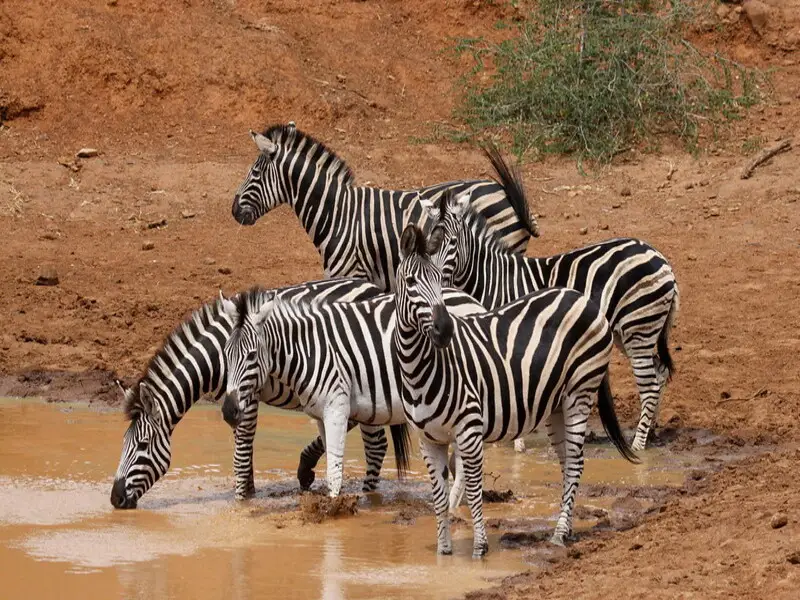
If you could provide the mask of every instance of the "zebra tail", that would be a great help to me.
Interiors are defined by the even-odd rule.
[[[490,161],[497,176],[497,182],[504,188],[508,202],[525,228],[532,237],[539,237],[539,230],[531,215],[529,206],[521,179],[517,169],[509,165],[504,159],[496,145],[490,141],[483,146],[484,153]]]
[[[657,342],[657,350],[659,359],[661,363],[667,370],[667,379],[669,380],[675,371],[674,363],[670,353],[668,341],[669,341],[669,332],[673,325],[678,310],[679,302],[679,294],[676,286],[669,313],[666,321],[659,335]]]
[[[407,424],[390,425],[390,432],[392,439],[396,462],[396,466],[398,477],[402,479],[406,474],[409,468],[410,460],[410,445],[411,445],[409,428]]]
[[[598,408],[602,424],[606,433],[623,457],[630,462],[635,463],[639,463],[640,461],[624,437],[617,418],[614,408],[612,392],[611,391],[608,372],[607,372],[598,391]]]

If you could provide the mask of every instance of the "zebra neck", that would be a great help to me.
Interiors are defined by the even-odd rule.
[[[404,394],[411,390],[418,390],[424,387],[428,383],[427,372],[431,366],[435,363],[434,356],[435,349],[428,336],[420,332],[414,324],[404,323],[398,317],[394,335],[394,345],[403,380],[403,386]],[[413,404],[418,404],[419,400],[406,394],[406,400]]]
[[[301,303],[293,304],[286,301],[278,307],[268,321],[266,332],[266,342],[269,354],[269,360],[261,364],[262,373],[278,381],[303,396],[316,384],[316,376],[322,369],[322,363],[329,355],[327,345],[322,342],[328,338],[324,326],[313,312],[311,307]]]
[[[330,173],[325,164],[298,160],[288,178],[292,189],[290,203],[303,227],[324,259],[327,245],[334,243],[348,223],[352,223],[353,219],[349,209],[351,185],[337,173]]]

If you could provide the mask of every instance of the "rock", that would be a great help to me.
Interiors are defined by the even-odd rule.
[[[91,148],[82,148],[77,152],[76,156],[79,158],[90,158],[97,157],[100,153],[99,149]]]
[[[181,210],[181,214],[182,218],[186,219],[190,219],[196,217],[196,213],[187,209]]]
[[[611,204],[612,209],[617,209],[621,208],[622,204],[618,202],[616,202]]]
[[[749,21],[754,31],[760,36],[765,32],[770,15],[770,11],[768,6],[759,0],[745,0],[742,5],[743,10]]]
[[[164,227],[167,225],[167,219],[165,218],[160,219],[160,220],[147,223],[146,228],[149,229],[154,229]]]
[[[58,234],[55,232],[45,232],[39,239],[53,241],[58,239]]]
[[[601,224],[599,228],[601,228],[599,229],[605,231],[609,230],[609,225],[604,223],[605,224]]]
[[[784,513],[777,513],[773,515],[770,521],[770,526],[774,529],[779,529],[783,527],[788,524],[788,516]]]
[[[796,565],[800,564],[800,551],[795,551],[790,553],[787,557],[787,561],[791,564]]]
[[[715,217],[720,215],[720,211],[718,207],[711,207],[708,212],[709,216]]]
[[[148,251],[154,249],[155,245],[152,241],[147,241],[143,242],[141,247],[143,251]]]
[[[218,268],[218,272],[221,274],[225,275],[229,275],[232,273],[232,269],[228,267],[223,266]]]
[[[59,278],[55,266],[51,265],[43,265],[37,278],[35,284],[41,286],[55,286],[59,284]]]
[[[697,256],[693,254],[688,254],[687,256],[687,260],[691,261],[695,261],[697,260]]]
[[[580,235],[584,235],[588,234],[588,227],[581,227],[579,231]]]
[[[207,257],[203,259],[203,263],[210,266],[210,265],[214,265],[216,263],[215,259],[214,259],[210,257]]]
[[[58,160],[59,165],[63,166],[69,169],[74,172],[78,172],[81,168],[82,165],[77,160],[70,157],[59,157]]]
[[[631,191],[630,187],[626,186],[620,190],[620,195],[624,197],[628,197],[632,195],[632,191]]]

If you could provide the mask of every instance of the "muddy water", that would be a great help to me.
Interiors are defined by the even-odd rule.
[[[300,522],[294,473],[300,449],[317,434],[306,416],[266,410],[261,414],[255,448],[258,497],[246,503],[233,502],[231,466],[232,435],[214,406],[198,406],[188,414],[174,435],[172,469],[140,502],[136,511],[114,511],[108,502],[111,481],[117,465],[125,423],[117,410],[94,410],[85,406],[7,400],[0,402],[0,562],[4,576],[2,598],[231,598],[238,599],[264,597],[341,599],[348,598],[449,598],[489,584],[491,579],[528,568],[522,552],[499,547],[500,531],[492,532],[489,557],[481,562],[471,560],[471,529],[466,525],[455,528],[455,556],[435,556],[435,521],[425,505],[430,489],[418,458],[409,480],[397,483],[389,469],[380,491],[362,500],[358,515],[314,525]],[[497,489],[511,488],[523,499],[511,504],[486,505],[487,518],[536,517],[551,528],[558,508],[560,475],[554,459],[539,440],[526,455],[518,455],[509,447],[492,447],[487,450],[487,468]],[[592,449],[583,482],[640,485],[681,483],[686,465],[662,451],[649,451],[645,465],[633,466],[616,458],[613,449]],[[348,439],[345,492],[357,492],[364,470],[362,447],[356,431]],[[415,508],[415,518],[393,523],[400,509]],[[317,469],[321,480],[324,475],[324,462]],[[602,499],[592,498],[592,505],[602,506]]]

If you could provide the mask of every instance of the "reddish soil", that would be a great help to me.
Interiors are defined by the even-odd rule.
[[[492,23],[515,12],[503,2],[336,2],[187,0],[169,9],[152,0],[121,0],[98,3],[5,0],[0,7],[0,145],[0,309],[6,320],[0,334],[0,395],[43,394],[55,399],[115,399],[112,375],[135,377],[162,339],[186,313],[221,290],[233,292],[257,282],[270,287],[320,277],[319,258],[291,212],[282,208],[250,228],[240,228],[230,217],[231,196],[256,154],[246,130],[289,120],[327,142],[353,167],[359,181],[404,187],[487,174],[487,164],[473,148],[441,142],[413,144],[451,116],[454,83],[467,64],[444,52],[450,37],[501,36]],[[586,538],[545,574],[516,577],[483,597],[770,597],[797,597],[800,542],[799,482],[792,477],[799,457],[800,231],[797,149],[773,158],[746,180],[739,179],[749,141],[759,137],[767,145],[798,133],[800,2],[771,0],[767,24],[757,34],[743,15],[709,16],[694,35],[700,45],[719,48],[747,64],[775,68],[771,101],[731,128],[709,152],[694,158],[666,143],[660,155],[631,153],[614,166],[584,177],[568,159],[526,165],[523,170],[531,203],[541,216],[542,238],[531,243],[530,254],[548,254],[612,236],[640,236],[658,247],[674,264],[681,290],[681,310],[672,340],[678,370],[665,399],[660,421],[674,428],[705,428],[723,432],[729,444],[778,444],[778,450],[732,465],[667,502],[666,508],[627,532]],[[631,424],[638,405],[627,366],[617,360],[614,383],[622,416]],[[58,271],[58,286],[36,286],[36,278],[48,267]],[[98,158],[73,160],[82,146],[100,149]],[[772,530],[770,520],[775,512],[786,512],[788,525]]]

